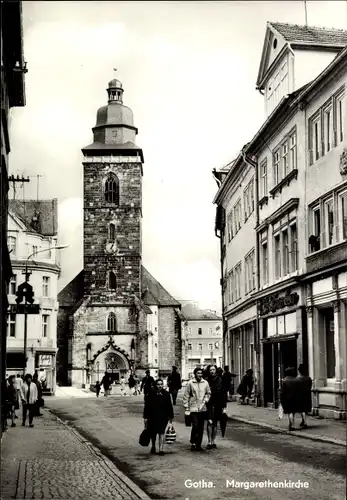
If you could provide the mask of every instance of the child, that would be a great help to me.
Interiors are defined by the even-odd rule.
[[[96,395],[98,398],[100,393],[101,387],[101,385],[99,381],[97,381],[95,385],[96,391]]]

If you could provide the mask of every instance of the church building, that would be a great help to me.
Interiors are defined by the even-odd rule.
[[[142,265],[142,199],[143,151],[134,143],[138,130],[134,125],[132,110],[123,104],[123,86],[119,80],[113,79],[108,85],[108,104],[98,109],[96,124],[93,130],[94,140],[92,144],[82,149],[84,174],[83,186],[84,194],[84,226],[83,230],[84,252],[83,270],[59,293],[57,379],[61,385],[87,386],[92,385],[106,373],[116,382],[123,376],[127,379],[132,371],[141,377],[148,368],[154,377],[167,375],[171,370],[171,365],[181,365],[181,306]]]

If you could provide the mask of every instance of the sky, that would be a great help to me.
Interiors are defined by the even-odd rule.
[[[28,64],[28,72],[25,76],[26,107],[11,109],[11,141],[10,174],[30,176],[31,182],[16,192],[16,198],[36,198],[38,174],[40,199],[59,198],[59,243],[69,245],[60,255],[62,269],[59,291],[83,268],[83,221],[82,148],[93,142],[92,128],[95,124],[97,109],[107,103],[107,82],[116,76],[122,81],[124,89],[123,103],[133,109],[135,126],[139,129],[137,143],[144,152],[143,204],[143,264],[175,298],[198,301],[202,308],[221,309],[219,240],[214,234],[215,207],[212,202],[218,186],[212,176],[212,169],[221,167],[235,158],[242,147],[252,138],[264,120],[263,98],[255,88],[267,21],[305,24],[304,1],[163,2],[25,1],[23,5],[24,57]],[[347,27],[347,1],[306,1],[308,25],[342,28]]]

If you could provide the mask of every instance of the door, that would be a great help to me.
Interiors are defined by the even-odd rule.
[[[268,343],[263,343],[263,359],[264,381],[264,404],[266,407],[268,403],[273,403],[273,389],[272,391],[273,383],[272,358],[272,344]]]

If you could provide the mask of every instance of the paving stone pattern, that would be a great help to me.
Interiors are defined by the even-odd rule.
[[[1,484],[1,500],[8,500],[13,499],[22,500],[26,499],[59,500],[116,500],[120,499],[133,500],[149,500],[149,497],[116,468],[114,464],[100,453],[95,447],[85,440],[74,430],[70,429],[48,411],[44,411],[44,418],[36,419],[34,428],[23,427],[10,428],[5,434],[2,441]]]

